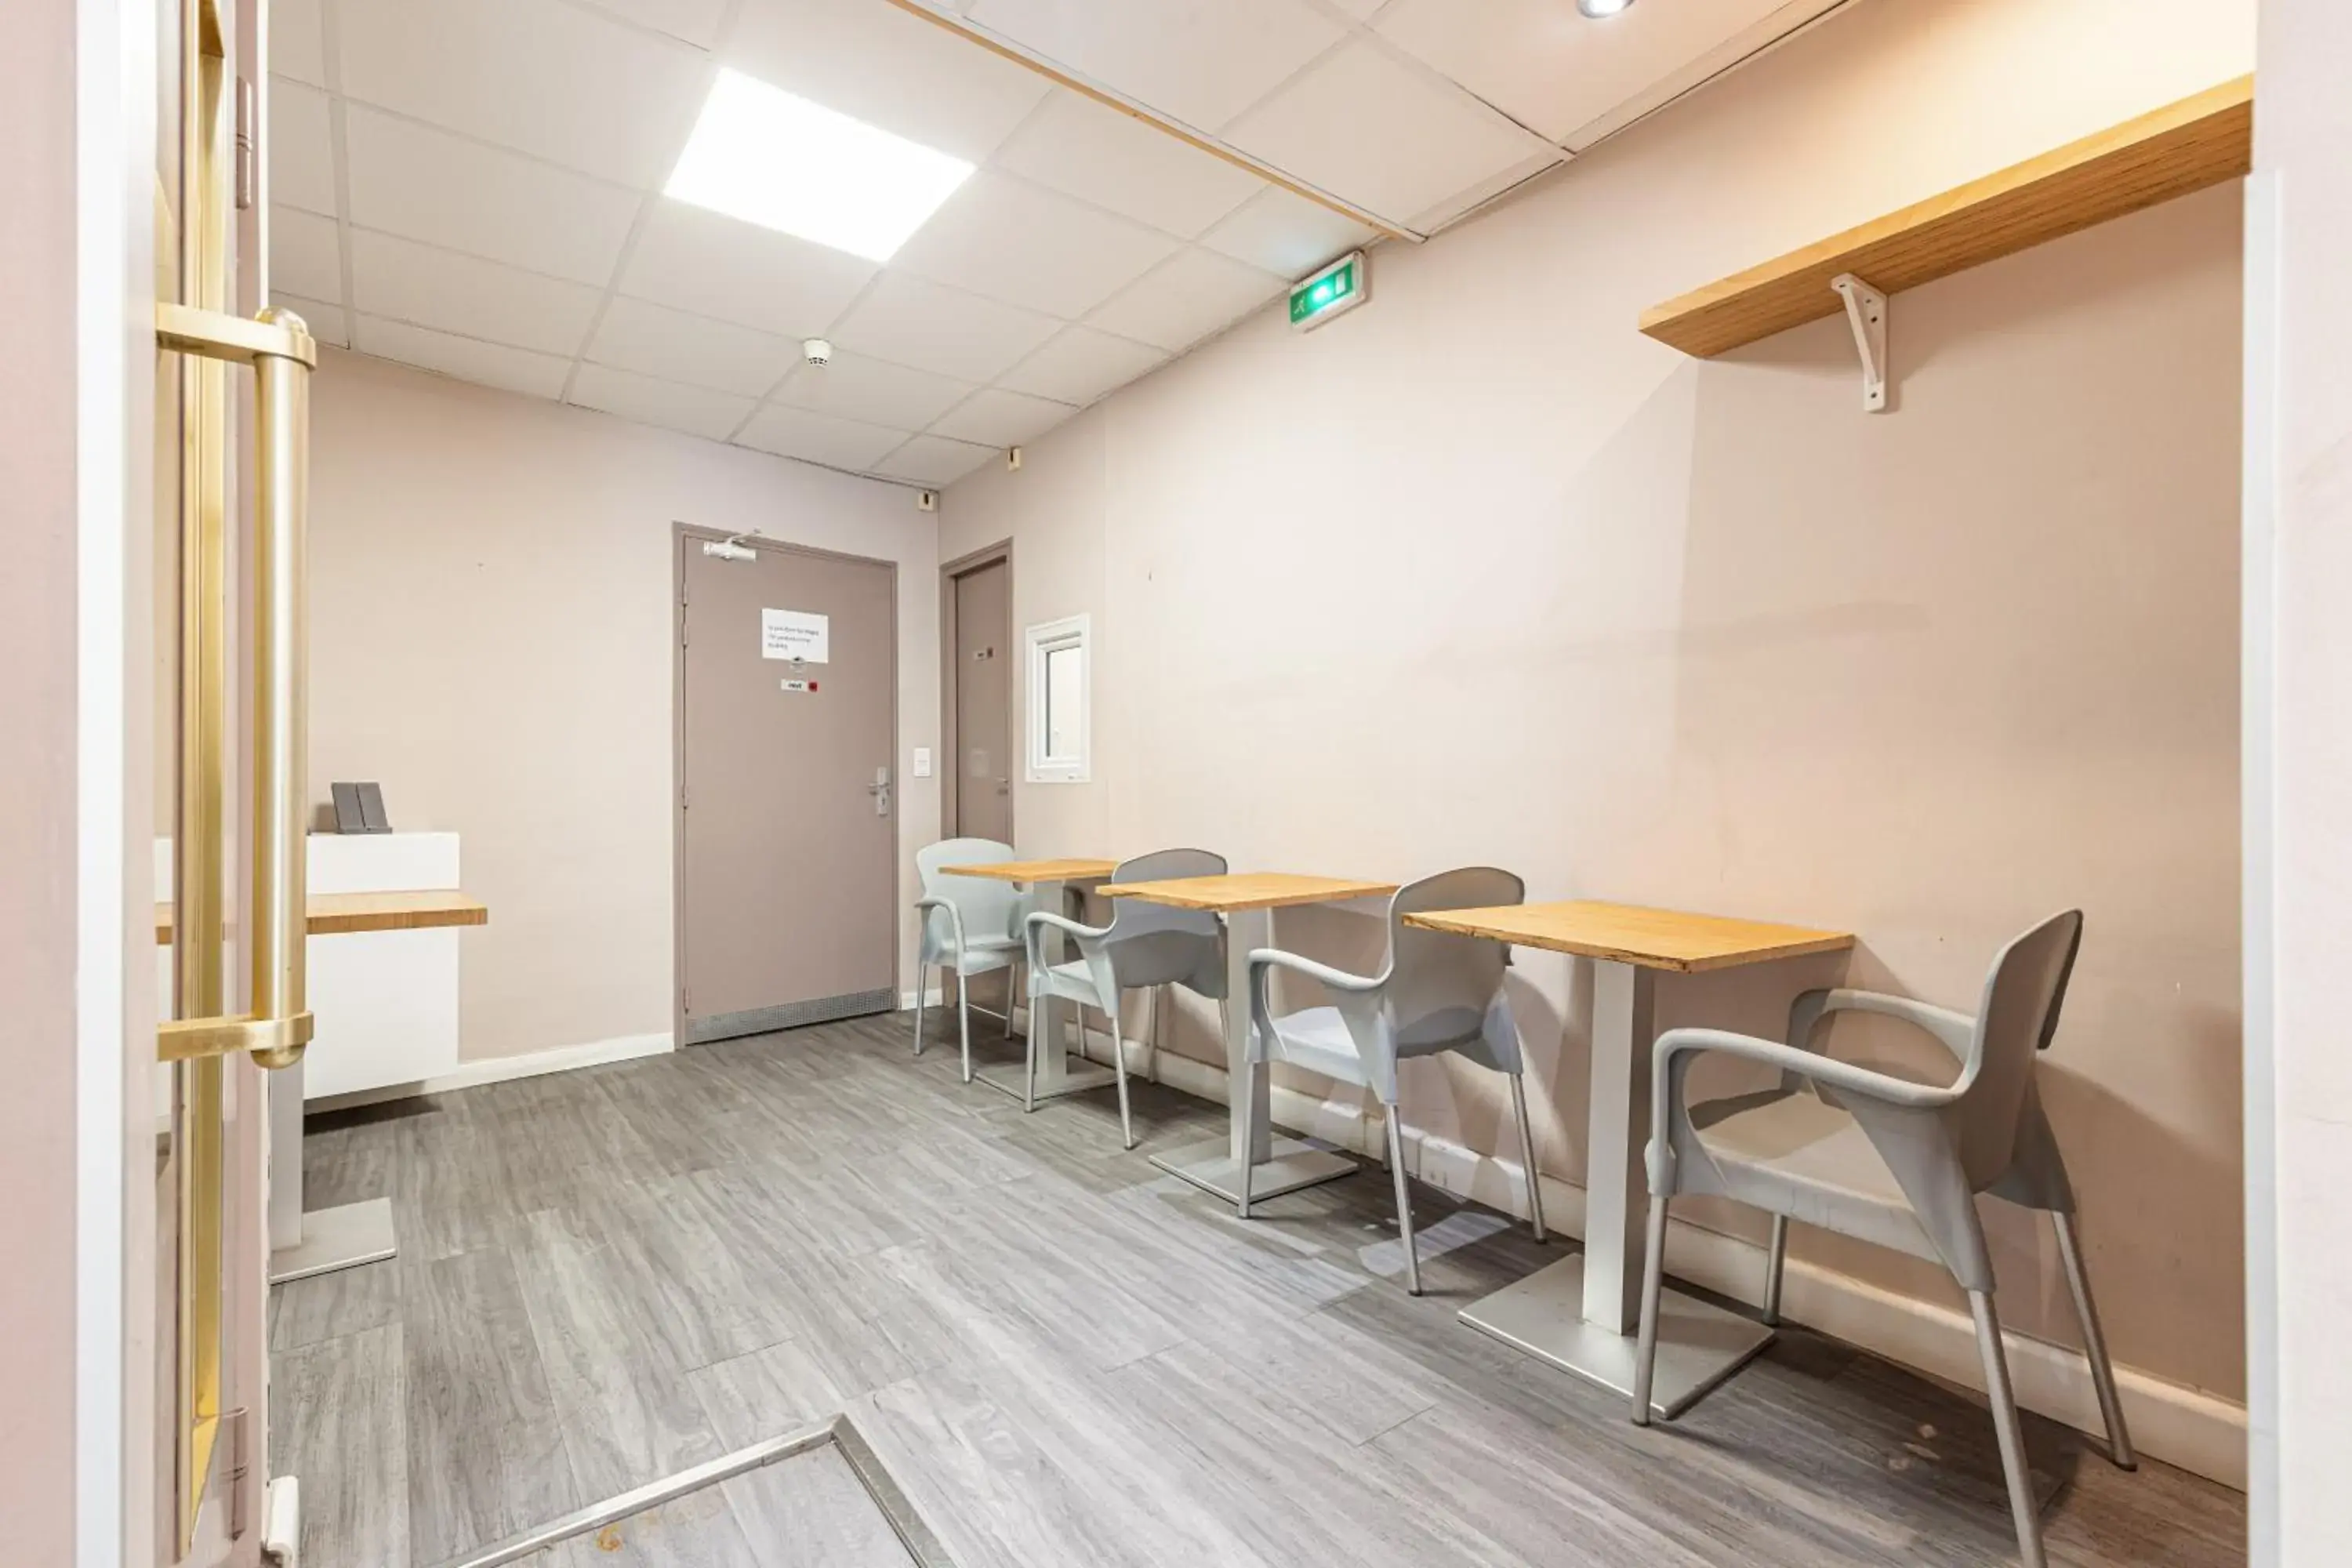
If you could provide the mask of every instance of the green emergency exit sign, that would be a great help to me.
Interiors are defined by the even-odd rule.
[[[1292,286],[1288,297],[1289,322],[1294,329],[1309,330],[1363,302],[1369,295],[1365,254],[1359,250],[1342,258]]]

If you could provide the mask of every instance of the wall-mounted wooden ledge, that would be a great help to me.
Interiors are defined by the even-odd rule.
[[[1658,305],[1643,315],[1641,331],[1695,356],[1710,357],[1844,309],[1830,280],[1850,272],[1883,293],[1894,293],[2248,173],[2252,163],[2253,77],[2235,79]]]
[[[453,889],[313,894],[308,900],[307,931],[312,936],[486,925],[489,916],[486,905]],[[171,905],[158,903],[155,913],[158,944],[167,944],[173,940],[173,910]]]

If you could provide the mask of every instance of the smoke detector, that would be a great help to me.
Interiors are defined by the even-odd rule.
[[[803,341],[803,350],[805,362],[811,366],[823,367],[831,362],[835,354],[834,345],[827,340],[821,338],[811,338]]]

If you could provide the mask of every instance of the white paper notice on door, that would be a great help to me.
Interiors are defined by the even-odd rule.
[[[826,615],[774,608],[761,608],[761,652],[763,658],[821,664],[828,662],[829,644],[829,618]]]

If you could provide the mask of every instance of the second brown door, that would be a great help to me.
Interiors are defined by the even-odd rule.
[[[1007,842],[1012,841],[1012,720],[1010,698],[1010,566],[1000,559],[954,578],[956,733],[958,756],[949,760],[957,772],[955,835]]]

